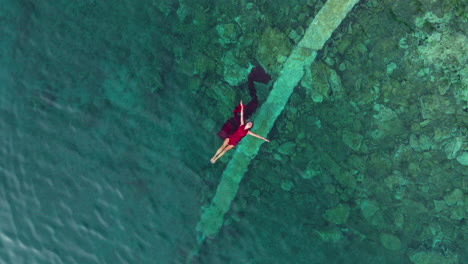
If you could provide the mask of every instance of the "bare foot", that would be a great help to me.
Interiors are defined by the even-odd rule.
[[[213,157],[211,160],[210,158],[210,162],[213,164],[216,162]]]

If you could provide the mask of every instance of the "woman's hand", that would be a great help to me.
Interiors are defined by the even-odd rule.
[[[271,141],[265,138],[263,139],[267,142],[269,142]]]
[[[244,108],[244,106],[242,102],[242,101],[241,99],[240,104],[241,108]]]

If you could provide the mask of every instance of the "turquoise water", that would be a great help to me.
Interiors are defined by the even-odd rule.
[[[0,10],[0,138],[0,263],[184,263],[197,243],[196,226],[203,208],[214,195],[221,176],[232,155],[232,150],[212,166],[209,159],[222,142],[216,134],[240,99],[250,100],[246,85],[249,63],[262,65],[276,80],[283,61],[325,1],[237,1],[233,2],[140,0],[109,3],[98,1],[4,1]],[[357,5],[330,39],[295,92],[267,137],[273,142],[262,145],[258,155],[251,163],[219,234],[202,245],[192,263],[468,263],[466,215],[468,191],[466,165],[467,141],[466,30],[466,4],[462,1],[408,1],[407,5],[390,2],[367,1]],[[260,101],[265,100],[271,88],[271,84],[257,86]]]
[[[162,23],[145,8],[147,2],[123,2],[115,6],[87,1],[78,5],[68,1],[21,1],[10,5],[2,14],[2,35],[8,37],[2,41],[2,119],[1,205],[2,215],[1,263],[156,263],[170,263],[179,256],[194,238],[193,230],[200,204],[200,193],[204,186],[196,175],[203,157],[199,151],[204,150],[209,134],[193,129],[199,122],[181,85],[184,81],[174,74],[158,81],[154,76],[169,74],[173,71],[173,63],[159,40],[166,34],[149,23]],[[158,92],[150,89],[159,84]]]

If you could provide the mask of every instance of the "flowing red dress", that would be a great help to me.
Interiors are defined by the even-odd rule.
[[[242,125],[238,127],[238,128],[233,134],[229,136],[229,140],[228,145],[231,145],[235,146],[238,142],[240,142],[242,138],[246,136],[249,130],[248,129],[244,129],[245,127],[245,125]]]
[[[254,114],[259,104],[258,99],[256,93],[255,86],[254,82],[257,82],[266,84],[271,80],[271,76],[265,72],[265,70],[261,66],[257,66],[252,68],[248,76],[248,87],[250,95],[252,99],[244,108],[244,118],[245,120]],[[233,117],[226,121],[221,129],[218,133],[219,137],[224,140],[234,133],[238,128],[240,124],[240,111],[241,109],[240,104],[233,110]]]

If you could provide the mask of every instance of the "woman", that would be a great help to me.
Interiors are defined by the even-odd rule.
[[[244,137],[248,134],[253,136],[264,140],[269,143],[269,140],[254,133],[249,130],[253,127],[253,123],[249,121],[244,126],[244,106],[240,100],[240,109],[241,107],[240,116],[240,125],[235,132],[225,139],[223,145],[219,148],[215,154],[210,160],[211,163],[214,163],[229,150],[233,148],[237,143],[241,141],[243,137]]]

